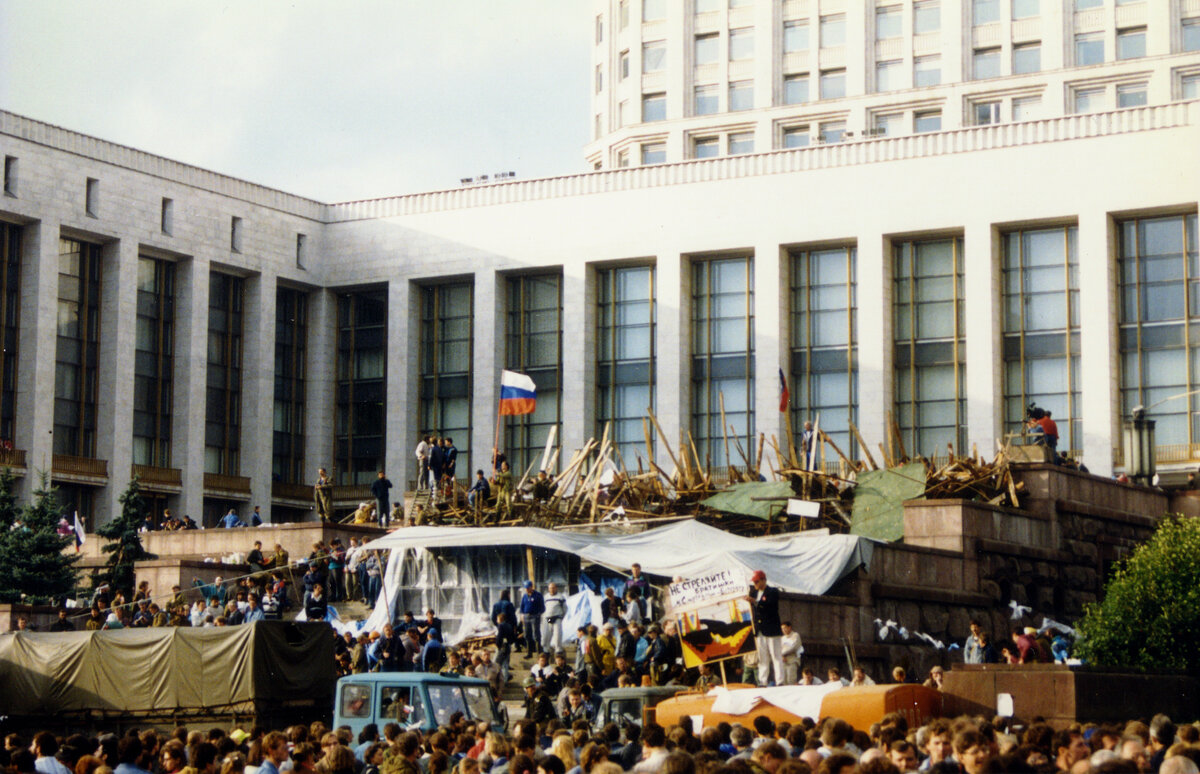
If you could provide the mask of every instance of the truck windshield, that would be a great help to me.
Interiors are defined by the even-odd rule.
[[[392,719],[403,726],[422,724],[426,716],[425,709],[419,691],[414,692],[410,686],[382,686],[380,694],[380,704],[378,717],[383,723]]]
[[[369,717],[371,712],[371,687],[368,685],[348,683],[343,685],[341,696],[341,716],[349,718],[360,718]]]
[[[490,723],[496,721],[489,689],[483,686],[465,686],[463,689],[470,716],[475,719],[486,721]]]
[[[607,716],[604,721],[616,723],[620,728],[630,724],[641,726],[642,722],[642,701],[637,698],[627,698],[623,699],[615,699],[607,703]]]
[[[459,686],[429,684],[428,691],[434,718],[438,726],[447,724],[451,716],[456,712],[461,712],[466,716],[467,708]]]

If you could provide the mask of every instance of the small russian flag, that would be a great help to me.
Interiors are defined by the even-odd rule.
[[[79,552],[86,539],[86,533],[79,517],[78,511],[75,511],[74,516],[74,522],[73,529],[75,536],[75,544],[76,552]]]
[[[501,375],[499,415],[521,415],[534,413],[536,406],[536,388],[532,379],[525,374],[504,370]]]
[[[781,368],[779,368],[780,390],[780,412],[787,412],[790,405],[790,393],[785,375]]]

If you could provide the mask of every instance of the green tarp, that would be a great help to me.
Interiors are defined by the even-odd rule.
[[[919,461],[891,468],[858,473],[853,502],[851,522],[851,534],[886,541],[896,541],[904,538],[903,511],[902,503],[906,500],[922,498],[926,484],[926,470],[924,462]]]
[[[213,628],[149,628],[86,632],[46,633],[22,632],[0,636],[0,715],[45,715],[84,711],[134,712],[217,709],[244,704],[306,700],[327,696],[332,700],[334,673],[333,634],[328,625],[285,622],[261,622],[256,624]]]
[[[754,517],[765,521],[786,510],[786,499],[753,499],[757,498],[789,498],[796,497],[788,481],[778,482],[747,482],[739,483],[704,500],[702,504],[710,508],[727,513]]]

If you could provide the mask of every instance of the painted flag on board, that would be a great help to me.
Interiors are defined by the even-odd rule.
[[[525,374],[504,370],[501,376],[499,415],[521,415],[534,413],[536,405],[536,388],[532,379]]]
[[[86,534],[83,526],[79,518],[78,510],[74,514],[74,527],[76,551],[79,552],[86,539]]]
[[[787,382],[781,367],[779,368],[780,390],[780,403],[779,410],[786,413],[790,404],[790,394]]]

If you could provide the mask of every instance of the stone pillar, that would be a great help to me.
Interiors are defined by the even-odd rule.
[[[967,438],[969,444],[977,444],[984,458],[989,458],[995,447],[994,440],[1003,436],[1003,366],[1000,335],[999,241],[989,221],[982,220],[966,224],[963,243],[965,353],[966,373],[965,381]],[[965,454],[969,448],[957,450]]]
[[[1080,329],[1081,335],[1080,370],[1084,461],[1091,473],[1103,476],[1112,475],[1113,450],[1120,442],[1120,425],[1119,377],[1116,333],[1115,262],[1112,246],[1115,242],[1114,227],[1106,213],[1086,211],[1079,218],[1078,237]]]
[[[655,413],[664,435],[658,438],[655,461],[665,472],[670,473],[673,466],[667,454],[664,442],[678,455],[680,438],[690,427],[691,371],[690,308],[690,261],[676,250],[658,250],[656,268],[656,358]]]
[[[563,468],[574,450],[582,448],[587,439],[596,432],[595,410],[596,350],[596,271],[584,262],[568,262],[563,269],[562,391],[560,401],[562,419],[557,444],[563,450],[559,456],[559,471]]]
[[[337,296],[333,291],[318,289],[308,294],[308,319],[306,357],[304,479],[306,483],[315,483],[318,467],[332,470],[333,464],[337,345]],[[315,509],[310,509],[309,516],[316,520]]]
[[[474,302],[473,325],[474,342],[472,382],[472,428],[470,470],[469,477],[473,480],[475,470],[483,469],[487,477],[491,475],[491,450],[496,441],[499,380],[504,361],[504,320],[505,308],[503,288],[504,278],[491,267],[476,270],[474,278]],[[500,444],[503,450],[505,440],[501,432]]]
[[[27,472],[16,488],[19,499],[27,502],[31,494],[38,486],[40,473],[50,474],[52,463],[57,325],[59,223],[42,221],[23,226],[20,274],[22,303],[19,312],[19,359],[17,373],[17,404],[14,446],[26,451]]]
[[[207,257],[197,256],[177,264],[176,277],[178,290],[176,299],[173,413],[172,426],[172,466],[180,469],[182,474],[182,492],[177,503],[171,503],[172,511],[180,516],[189,515],[199,524],[203,524],[203,490],[206,407],[207,341],[210,274],[210,263]]]
[[[892,351],[893,321],[891,316],[892,278],[891,243],[881,234],[868,234],[861,236],[857,246],[858,386],[858,427],[866,443],[872,449],[886,438],[884,432],[886,412],[892,409],[894,402]],[[846,449],[846,453],[862,456],[860,448],[853,451]],[[882,464],[875,451],[876,461]]]
[[[101,317],[98,373],[96,457],[108,461],[109,484],[96,493],[96,525],[103,524],[120,516],[119,498],[130,482],[132,458],[132,427],[134,396],[132,388],[135,348],[138,256],[138,243],[130,238],[104,244],[101,254]]]
[[[417,435],[423,428],[419,427],[418,377],[420,340],[419,321],[419,293],[408,279],[395,279],[388,282],[387,382],[385,407],[386,425],[385,454],[385,470],[393,484],[393,501],[401,500],[409,478],[415,478],[415,461],[410,451],[417,444]]]
[[[779,368],[787,372],[789,351],[788,330],[788,298],[789,288],[786,253],[776,242],[756,245],[754,259],[754,299],[755,393],[753,397],[755,414],[755,434],[752,448],[745,450],[753,465],[757,453],[759,433],[765,434],[764,459],[774,459],[772,437],[778,440],[781,449],[786,447],[786,423],[790,417],[790,412],[779,412],[780,395]],[[763,464],[762,469],[767,470],[768,466]]]
[[[273,521],[271,516],[273,456],[274,394],[276,318],[276,275],[260,275],[247,278],[245,285],[243,328],[243,364],[256,364],[256,368],[242,368],[242,421],[240,431],[240,474],[251,479],[251,510],[255,504],[262,507],[262,519],[267,522]],[[248,522],[249,512],[242,516]]]

